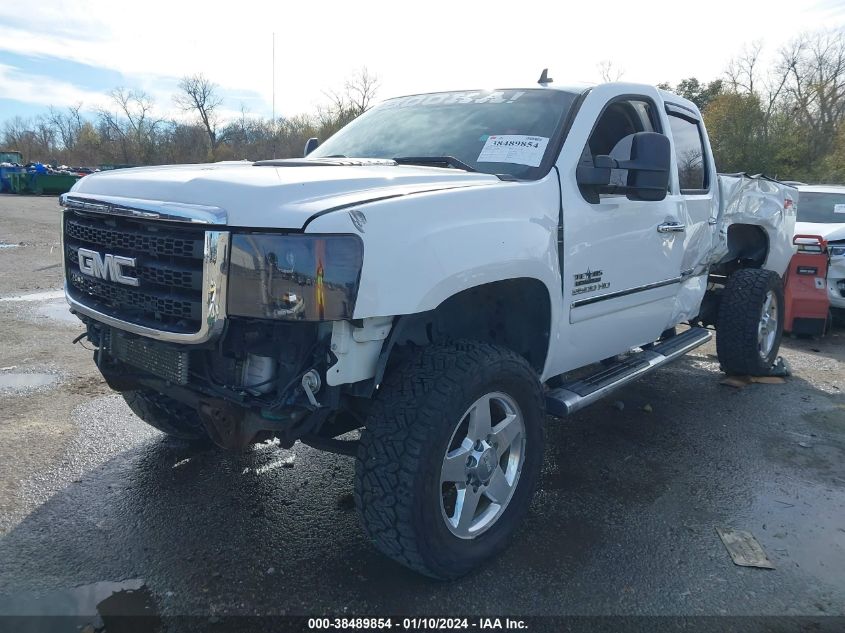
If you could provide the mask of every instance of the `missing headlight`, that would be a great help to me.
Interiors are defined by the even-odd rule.
[[[259,318],[316,321],[352,319],[363,259],[363,245],[356,235],[235,234],[232,238],[228,294],[228,314],[233,315]]]

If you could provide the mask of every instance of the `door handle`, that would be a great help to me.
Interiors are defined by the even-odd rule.
[[[657,231],[660,233],[668,233],[685,232],[686,227],[685,224],[680,223],[676,222],[665,222],[657,226]]]

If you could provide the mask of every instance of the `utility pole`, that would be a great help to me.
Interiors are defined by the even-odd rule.
[[[276,126],[275,103],[275,31],[272,34],[272,120],[271,127],[273,136],[272,153],[273,154],[272,158],[276,159]]]

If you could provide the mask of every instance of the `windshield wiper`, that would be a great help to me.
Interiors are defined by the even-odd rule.
[[[452,156],[418,156],[396,157],[392,159],[398,164],[419,165],[442,165],[463,170],[469,172],[477,172],[475,168]]]

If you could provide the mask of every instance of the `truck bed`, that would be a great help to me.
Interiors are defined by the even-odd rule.
[[[758,226],[765,231],[770,249],[764,267],[783,275],[794,252],[792,241],[799,195],[797,189],[763,175],[750,175],[743,173],[718,174],[719,207],[716,221],[719,228],[710,258],[710,262],[720,262],[729,254],[728,229],[733,224],[745,224]]]

